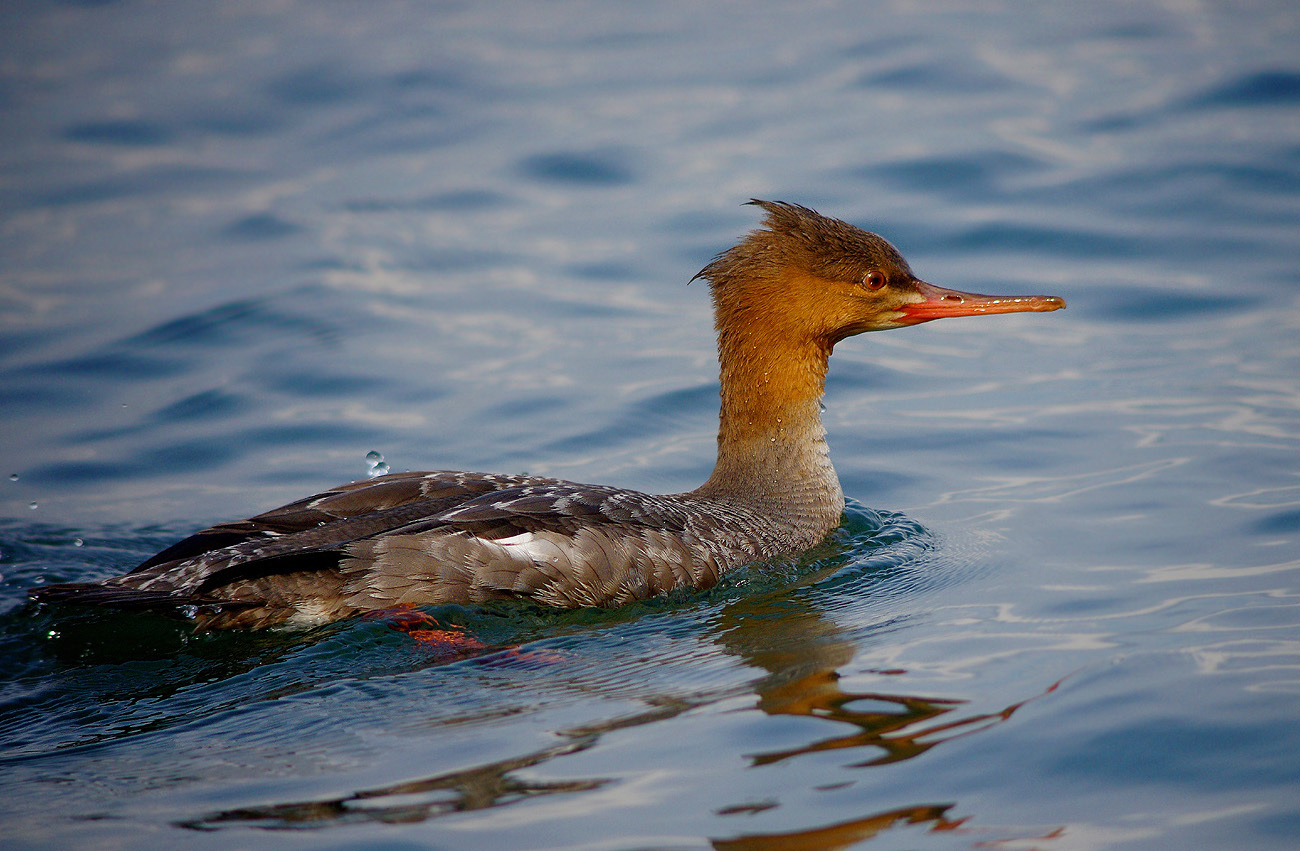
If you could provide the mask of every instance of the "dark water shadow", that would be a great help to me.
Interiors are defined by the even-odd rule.
[[[636,178],[631,155],[622,150],[601,150],[595,151],[575,150],[541,153],[525,157],[516,168],[523,177],[541,182],[593,187],[609,187],[629,184]]]

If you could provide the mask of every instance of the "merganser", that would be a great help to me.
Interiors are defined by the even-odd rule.
[[[207,629],[321,624],[369,611],[521,598],[552,607],[613,607],[683,588],[707,589],[736,567],[809,549],[840,524],[845,501],[829,456],[819,409],[833,345],[850,336],[950,317],[1061,309],[1065,300],[1049,296],[996,297],[955,291],[920,281],[895,247],[879,236],[796,204],[752,200],[766,215],[762,225],[695,275],[710,282],[717,334],[721,403],[716,467],[706,482],[691,492],[660,495],[534,476],[445,471],[401,473],[344,485],[244,520],[206,528],[159,553],[124,575],[93,583],[58,584],[31,590],[33,599],[178,612]]]

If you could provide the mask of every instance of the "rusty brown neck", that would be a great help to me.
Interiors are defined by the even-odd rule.
[[[721,366],[721,404],[717,462],[711,477],[694,494],[748,503],[781,517],[802,518],[801,522],[838,523],[844,499],[830,460],[820,413],[831,344],[804,336],[788,335],[766,323],[723,324],[719,337],[719,358]]]

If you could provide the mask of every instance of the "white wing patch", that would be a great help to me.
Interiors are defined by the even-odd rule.
[[[525,556],[537,563],[554,563],[559,561],[560,555],[560,549],[555,542],[541,537],[531,532],[525,532],[491,541],[493,543]]]

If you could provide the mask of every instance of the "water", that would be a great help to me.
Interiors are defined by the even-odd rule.
[[[0,832],[6,848],[131,847],[162,841],[194,847],[775,848],[1293,849],[1300,838],[1300,332],[1300,15],[1288,4],[726,4],[84,3],[8,3],[0,14],[0,398]],[[116,574],[203,524],[243,516],[374,471],[375,466],[522,471],[664,491],[692,488],[709,472],[717,407],[707,291],[684,282],[756,221],[749,196],[797,201],[886,234],[928,281],[976,291],[1062,294],[1067,312],[942,323],[844,341],[832,363],[825,421],[850,508],[845,528],[805,560],[748,571],[715,590],[610,612],[553,613],[514,607],[436,610],[495,649],[461,660],[374,620],[304,631],[202,636],[143,616],[39,612],[24,605],[28,586]]]

